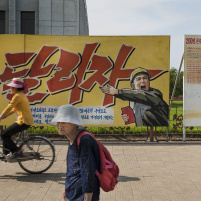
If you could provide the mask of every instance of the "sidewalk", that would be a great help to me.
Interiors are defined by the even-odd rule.
[[[173,143],[134,143],[126,144],[126,143],[113,144],[105,144],[110,151],[114,159],[120,167],[120,173],[118,186],[113,192],[107,193],[101,191],[101,201],[201,201],[201,144],[195,143],[171,144]],[[64,188],[66,166],[65,161],[67,146],[64,142],[55,142],[56,154],[56,161],[48,171],[42,174],[36,175],[30,175],[23,171],[17,163],[8,163],[0,162],[0,201],[61,201]]]

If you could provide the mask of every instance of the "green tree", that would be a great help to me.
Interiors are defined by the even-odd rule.
[[[169,97],[171,98],[175,83],[178,72],[179,71],[175,68],[173,66],[170,70],[170,90],[169,94],[170,92]],[[180,71],[180,72],[177,83],[176,90],[174,96],[174,97],[183,96],[183,71]]]

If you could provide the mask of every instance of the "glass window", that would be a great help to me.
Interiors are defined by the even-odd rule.
[[[0,11],[0,34],[5,34],[5,11]]]
[[[23,11],[22,13],[21,11],[21,34],[35,34],[35,12],[27,12]]]

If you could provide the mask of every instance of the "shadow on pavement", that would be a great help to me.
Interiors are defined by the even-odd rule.
[[[19,173],[19,172],[15,174],[17,175],[6,175],[0,176],[0,179],[3,180],[16,180],[22,182],[40,183],[45,183],[47,181],[54,181],[59,183],[60,184],[65,184],[66,173],[47,173],[37,174]],[[119,182],[124,182],[137,181],[141,180],[137,177],[119,176],[118,179]]]
[[[54,181],[60,183],[58,184],[63,184],[65,183],[65,179],[66,175],[65,173],[48,173],[36,174],[20,173],[16,173],[16,175],[6,175],[0,176],[0,179],[3,180],[3,179],[8,180],[16,180],[22,182],[40,183],[45,183],[47,181]]]
[[[125,182],[134,181],[138,181],[141,180],[137,177],[133,177],[123,176],[119,176],[118,179],[119,182]]]

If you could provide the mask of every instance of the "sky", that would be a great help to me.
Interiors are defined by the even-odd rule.
[[[155,35],[170,35],[170,67],[179,68],[184,50],[184,35],[201,35],[201,1],[197,0],[124,0],[86,0],[89,26],[89,36],[123,36],[148,35],[146,36]],[[184,71],[184,64],[180,70]]]

